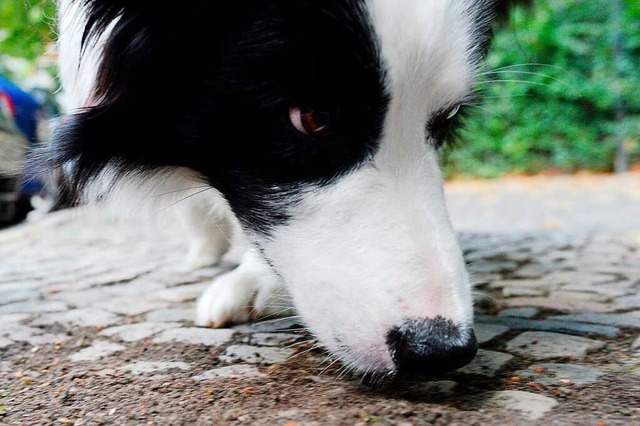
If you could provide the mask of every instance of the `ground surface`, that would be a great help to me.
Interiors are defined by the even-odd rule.
[[[184,251],[176,239],[157,237],[149,228],[134,222],[108,220],[91,212],[60,212],[41,221],[0,232],[0,423],[13,424],[319,424],[572,424],[587,425],[640,424],[640,175],[622,177],[510,179],[487,183],[457,182],[447,186],[453,219],[480,289],[491,297],[479,306],[477,329],[482,349],[474,363],[459,372],[427,382],[393,383],[373,388],[350,376],[341,377],[339,365],[328,368],[323,352],[309,350],[313,344],[291,320],[226,330],[206,330],[192,327],[193,301],[220,269],[186,270],[182,265]]]

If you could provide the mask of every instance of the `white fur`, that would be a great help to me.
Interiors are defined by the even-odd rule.
[[[409,318],[431,318],[442,316],[458,324],[470,324],[472,320],[471,288],[461,252],[448,219],[437,155],[432,143],[424,140],[427,118],[435,112],[462,102],[468,94],[475,71],[471,41],[473,30],[469,10],[472,0],[367,0],[366,8],[378,38],[387,72],[387,84],[391,99],[380,147],[373,161],[325,188],[309,188],[293,211],[290,223],[276,229],[271,239],[252,236],[278,275],[274,274],[255,251],[247,252],[239,268],[217,279],[197,303],[197,324],[219,326],[283,312],[291,312],[283,284],[293,299],[295,306],[310,329],[331,352],[349,366],[364,372],[392,372],[395,367],[386,343],[387,332]],[[225,202],[214,189],[180,207],[185,226],[194,242],[189,256],[194,267],[216,262],[229,245],[223,237],[239,226]],[[70,0],[62,0],[61,39],[62,79],[76,108],[87,105],[90,101],[100,39],[79,67],[79,38],[83,21],[80,11],[68,6]],[[130,200],[133,192],[148,194],[163,194],[198,185],[198,178],[181,170],[164,172],[161,179],[121,186],[116,198]],[[109,189],[112,181],[107,171],[94,187],[93,198]]]

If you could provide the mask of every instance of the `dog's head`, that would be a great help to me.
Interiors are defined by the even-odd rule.
[[[141,176],[163,167],[188,167],[223,194],[257,248],[284,283],[308,327],[337,358],[361,372],[390,373],[400,371],[436,372],[454,368],[469,362],[475,354],[470,280],[445,207],[437,150],[444,140],[460,107],[468,101],[475,75],[488,43],[492,0],[243,0],[225,1],[191,0],[165,4],[148,0],[112,1],[84,0],[89,19],[84,36],[86,45],[96,41],[107,27],[111,34],[106,40],[91,107],[69,118],[56,134],[60,161],[73,161],[78,189],[109,167],[121,174]]]

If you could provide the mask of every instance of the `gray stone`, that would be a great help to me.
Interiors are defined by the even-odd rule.
[[[281,364],[286,362],[289,357],[295,353],[295,351],[291,349],[272,347],[259,347],[247,345],[233,345],[226,349],[224,353],[218,357],[223,362],[229,363],[237,361],[253,364]]]
[[[90,289],[78,291],[65,291],[53,294],[50,298],[62,301],[71,306],[77,308],[85,308],[90,306],[95,303],[103,301],[110,297],[105,292],[103,288],[99,288],[95,289]]]
[[[11,290],[5,290],[0,287],[0,305],[4,305],[15,302],[19,302],[31,299],[35,299],[40,295],[39,291],[31,289]]]
[[[567,297],[562,298],[542,297],[516,297],[504,299],[504,304],[509,307],[536,307],[550,309],[565,312],[613,312],[620,308],[613,303],[609,303],[587,300],[583,300],[578,298],[574,299]]]
[[[620,331],[617,327],[612,326],[577,322],[563,321],[550,319],[544,320],[534,320],[522,318],[499,316],[476,316],[476,324],[494,324],[506,326],[512,329],[523,330],[582,333],[587,334],[597,334],[609,337],[614,337],[618,335]]]
[[[544,385],[572,384],[583,385],[592,383],[602,376],[606,374],[605,372],[594,368],[578,365],[568,364],[542,363],[531,366],[526,370],[517,371],[515,375],[525,378],[529,378],[535,382]]]
[[[619,314],[595,313],[571,315],[555,316],[550,318],[562,321],[581,322],[586,323],[607,325],[611,325],[626,328],[640,329],[640,315],[637,313]]]
[[[66,341],[68,337],[60,334],[56,335],[47,333],[45,330],[18,324],[2,324],[0,327],[0,336],[2,336],[16,342],[24,342],[36,346],[51,344]]]
[[[152,361],[137,361],[123,367],[122,369],[135,375],[139,375],[163,372],[174,370],[188,371],[192,368],[190,364],[183,362],[174,362]]]
[[[544,277],[544,281],[554,284],[564,284],[589,285],[605,283],[613,281],[615,277],[594,273],[575,271],[552,271]]]
[[[300,338],[300,336],[295,334],[285,333],[258,333],[251,335],[251,340],[254,345],[259,346],[282,346],[290,344],[294,342]]]
[[[48,314],[42,316],[32,323],[37,326],[57,324],[70,325],[74,325],[84,327],[107,327],[116,324],[121,321],[120,317],[109,312],[93,308],[85,308],[81,309],[76,309],[65,312]]]
[[[189,308],[168,308],[155,310],[146,314],[146,320],[150,322],[192,322],[195,317],[195,308],[191,307]]]
[[[504,287],[502,290],[502,295],[505,297],[541,296],[544,296],[546,293],[545,289],[541,288],[514,287]]]
[[[89,347],[81,350],[71,355],[70,360],[74,362],[89,361],[95,361],[102,358],[107,357],[113,354],[124,351],[127,348],[121,345],[103,341],[96,341]]]
[[[512,355],[499,352],[489,351],[480,349],[472,363],[458,370],[459,373],[495,377],[497,374],[513,357]]]
[[[145,296],[162,290],[166,288],[165,284],[143,278],[126,283],[118,284],[103,289],[107,292],[116,296]]]
[[[6,338],[2,337],[0,337],[0,349],[5,348],[15,343],[15,342]]]
[[[507,333],[510,329],[507,325],[494,324],[480,323],[476,323],[474,327],[474,331],[479,344],[483,344],[488,342],[494,339]]]
[[[518,267],[517,263],[513,261],[502,261],[489,260],[481,262],[474,262],[469,265],[468,268],[471,273],[481,272],[484,273],[491,273],[506,272],[514,270]]]
[[[122,297],[95,304],[94,306],[108,311],[114,313],[129,316],[135,316],[149,312],[153,310],[167,307],[168,303],[159,301],[152,301],[133,297]]]
[[[459,384],[457,382],[448,380],[439,381],[423,382],[415,385],[410,388],[410,393],[424,396],[429,397],[435,395],[439,395],[446,396],[454,394]]]
[[[559,404],[552,398],[528,392],[518,391],[500,391],[494,393],[485,401],[489,404],[500,408],[504,408],[522,413],[528,420],[533,421],[541,419],[543,417]]]
[[[498,316],[503,317],[514,317],[530,319],[534,317],[539,313],[538,309],[530,307],[525,307],[521,308],[515,308],[505,309],[498,313]]]
[[[15,303],[2,306],[0,306],[0,315],[22,313],[40,313],[59,312],[66,311],[68,308],[66,304],[56,301],[35,301],[31,302]]]
[[[640,349],[640,337],[638,337],[638,339],[632,344],[632,348],[635,349]]]
[[[615,299],[615,302],[618,307],[627,308],[640,309],[640,294],[635,294],[633,295],[620,297]]]
[[[301,324],[300,317],[296,316],[291,317],[277,318],[278,319],[264,321],[250,324],[245,324],[233,327],[235,330],[241,333],[268,333],[272,332],[285,331],[292,328],[299,328]]]
[[[171,302],[183,302],[192,301],[198,298],[206,289],[211,284],[207,282],[205,283],[200,283],[180,286],[156,292],[153,296],[156,299]]]
[[[538,360],[566,357],[573,358],[582,358],[586,356],[589,351],[600,349],[605,346],[604,342],[571,335],[543,332],[525,332],[508,343],[506,349],[511,352],[519,355]]]
[[[192,380],[199,381],[206,381],[214,379],[241,378],[260,378],[267,377],[267,375],[254,366],[241,364],[237,365],[229,366],[206,371],[198,376],[194,376]]]
[[[31,318],[31,315],[25,314],[9,314],[7,315],[1,315],[0,318],[0,325],[10,324],[15,323],[19,323],[27,320]]]
[[[163,343],[174,342],[188,344],[201,344],[211,346],[219,346],[226,343],[232,338],[235,333],[234,330],[228,329],[208,329],[191,327],[193,328],[177,328],[165,331],[153,340],[156,342]]]
[[[143,323],[139,323],[113,327],[103,330],[100,335],[113,337],[114,336],[126,342],[133,342],[142,340],[150,337],[164,331],[176,328],[181,327],[181,323],[164,323],[147,322]]]

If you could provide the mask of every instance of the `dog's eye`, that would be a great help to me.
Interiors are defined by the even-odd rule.
[[[301,133],[308,135],[317,135],[321,136],[329,133],[331,129],[331,117],[328,112],[309,107],[293,107],[289,109],[289,114],[292,125]]]
[[[459,113],[462,109],[462,105],[458,105],[446,110],[442,110],[431,118],[427,126],[427,132],[434,139],[436,148],[441,147],[446,142],[449,135],[459,120]]]
[[[447,120],[451,120],[452,119],[457,115],[460,110],[461,106],[459,105],[456,106],[450,110],[447,116]]]

